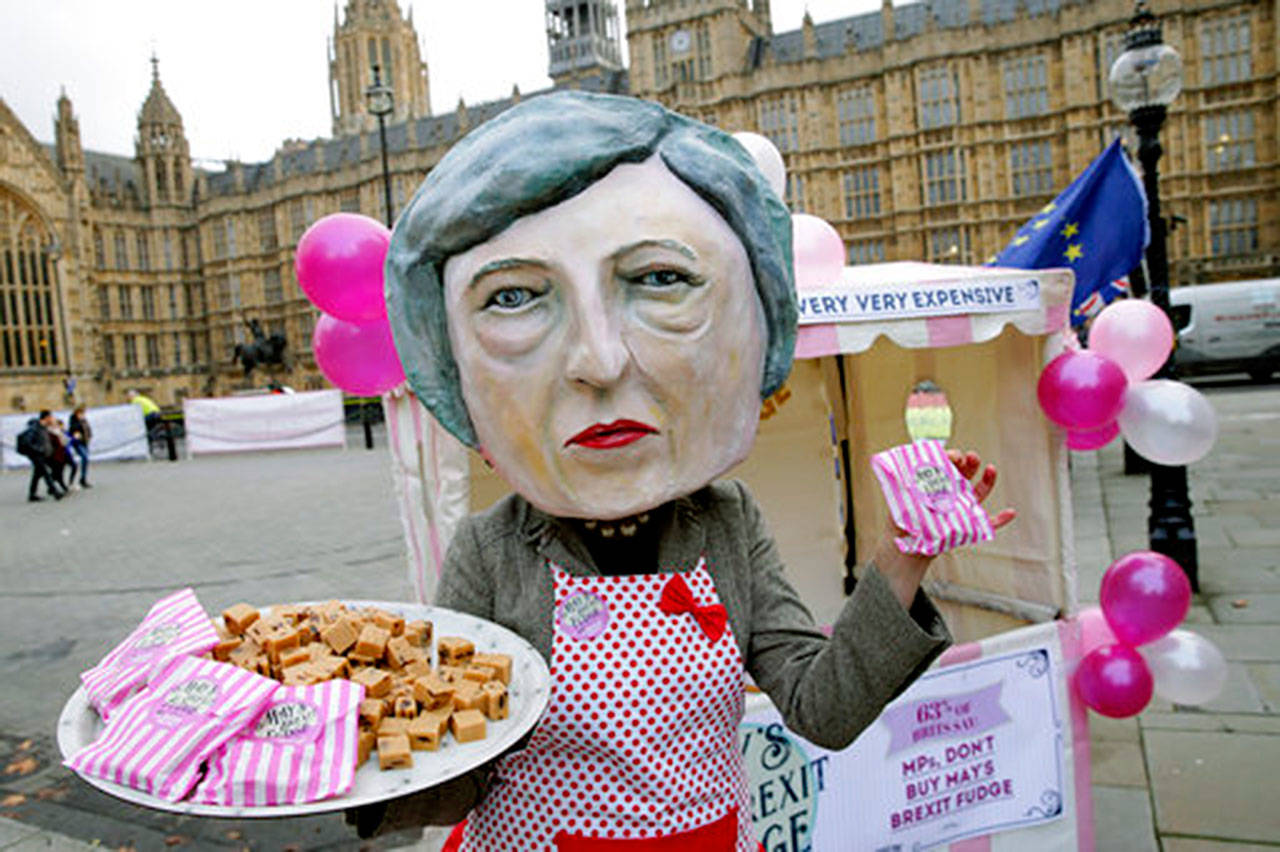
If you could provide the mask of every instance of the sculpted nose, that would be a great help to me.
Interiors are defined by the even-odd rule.
[[[629,355],[619,327],[602,309],[579,315],[576,332],[570,346],[565,372],[570,381],[598,388],[609,387],[619,380],[625,370]]]

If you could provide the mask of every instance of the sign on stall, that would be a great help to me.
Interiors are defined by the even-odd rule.
[[[979,313],[1038,311],[1042,309],[1042,289],[1040,279],[1032,277],[1011,279],[1006,275],[987,278],[953,279],[938,281],[900,280],[802,291],[799,295],[799,323],[803,325],[869,321]]]
[[[771,705],[747,714],[739,736],[751,789],[752,816],[757,836],[767,852],[804,852],[808,850],[875,850],[879,852],[932,849],[970,838],[1037,829],[1033,848],[1088,848],[1077,839],[1076,778],[1088,766],[1074,761],[1072,710],[1068,705],[1063,658],[1055,624],[1013,632],[1039,641],[930,670],[888,707],[851,747],[839,753],[822,749],[788,732]]]

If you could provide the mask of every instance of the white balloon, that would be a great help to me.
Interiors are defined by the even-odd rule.
[[[774,192],[781,198],[785,196],[786,172],[785,163],[779,151],[770,140],[763,136],[752,132],[735,132],[732,137],[745,147],[763,173]]]
[[[1212,642],[1188,630],[1176,629],[1160,639],[1138,649],[1145,659],[1153,677],[1155,693],[1168,701],[1185,706],[1198,706],[1213,700],[1221,693],[1228,675],[1227,663],[1221,652]]]
[[[1186,465],[1200,460],[1211,450],[1216,440],[1218,428],[1216,414],[1204,395],[1184,383],[1166,379],[1157,379],[1130,384],[1126,394],[1125,405],[1117,419],[1125,439],[1137,453],[1151,461],[1168,466]]]

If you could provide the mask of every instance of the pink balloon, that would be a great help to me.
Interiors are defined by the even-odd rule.
[[[323,217],[311,225],[299,240],[296,255],[296,272],[300,287],[314,305],[333,317],[354,322],[366,322],[386,318],[386,308],[383,286],[383,267],[390,239],[390,230],[372,218],[353,213],[337,213]]]
[[[1109,625],[1119,640],[1127,645],[1138,646],[1162,637],[1183,621],[1189,609],[1191,596],[1190,583],[1178,563],[1166,556],[1152,551],[1138,551],[1126,555],[1115,561],[1104,574],[1100,589],[1100,605]]]
[[[1077,451],[1089,451],[1098,449],[1110,443],[1120,432],[1119,422],[1113,421],[1098,429],[1088,430],[1074,430],[1068,431],[1066,441],[1068,448]]]
[[[396,386],[405,380],[404,372],[395,350],[389,324],[386,319],[363,323],[353,323],[324,314],[316,322],[313,337],[313,349],[317,363],[324,375],[336,386],[350,393],[360,395],[377,395]]]
[[[1127,381],[1122,370],[1108,358],[1090,351],[1066,351],[1054,358],[1041,373],[1037,387],[1038,400],[1046,416],[1056,424],[1071,431],[1086,431],[1100,429],[1115,420],[1124,406]]]
[[[1150,701],[1153,691],[1153,678],[1143,657],[1131,647],[1115,644],[1095,649],[1082,659],[1073,679],[1077,693],[1087,706],[1103,715],[1114,718],[1126,718],[1141,712]]]
[[[838,282],[845,264],[845,252],[843,240],[833,226],[821,218],[807,214],[792,214],[794,264],[797,290],[820,288],[833,285]]]
[[[1170,356],[1174,342],[1173,327],[1166,313],[1150,302],[1137,299],[1127,299],[1112,303],[1098,314],[1090,327],[1088,349],[1110,358],[1119,365],[1130,382],[1142,381],[1154,374]]]
[[[1080,626],[1081,640],[1081,655],[1086,655],[1096,649],[1108,645],[1117,644],[1117,639],[1107,622],[1099,606],[1091,606],[1080,611],[1074,618]]]

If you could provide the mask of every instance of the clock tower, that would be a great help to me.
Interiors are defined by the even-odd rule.
[[[618,12],[614,0],[546,0],[545,4],[549,63],[549,75],[557,86],[570,87],[588,77],[607,75],[622,71]]]
[[[628,0],[626,5],[631,91],[639,97],[661,98],[683,83],[707,82],[728,74],[740,73],[746,66],[754,41],[770,36],[771,20],[768,0]]]
[[[167,95],[159,78],[157,58],[153,55],[151,60],[152,68],[152,86],[138,115],[138,132],[135,142],[136,157],[144,176],[141,190],[145,203],[152,207],[171,205],[185,205],[190,203],[192,187],[189,147],[184,133],[181,115]]]

